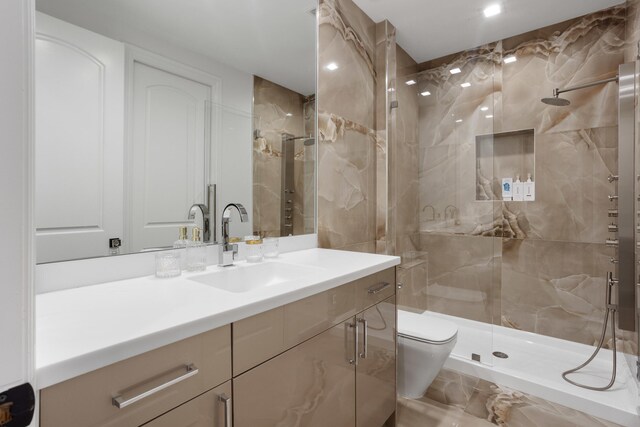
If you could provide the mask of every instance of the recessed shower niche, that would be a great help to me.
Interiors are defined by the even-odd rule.
[[[530,201],[535,200],[535,193],[529,193],[527,198],[516,196],[518,178],[522,184],[519,191],[523,191],[527,185],[527,180],[530,174],[531,181],[535,181],[535,138],[533,129],[515,131],[476,136],[476,200],[481,201],[487,200]]]

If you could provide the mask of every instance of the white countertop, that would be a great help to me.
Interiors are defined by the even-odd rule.
[[[36,367],[38,388],[43,388],[128,358],[333,288],[399,264],[399,257],[320,249],[309,249],[280,255],[274,262],[285,262],[314,268],[313,273],[300,278],[295,284],[284,283],[245,293],[228,292],[188,279],[205,273],[184,273],[179,278],[161,279],[149,276],[36,295]],[[219,267],[209,266],[207,272],[217,271]],[[239,262],[237,268],[242,268],[245,262]]]

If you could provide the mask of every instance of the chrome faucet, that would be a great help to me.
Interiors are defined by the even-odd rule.
[[[235,208],[240,215],[241,222],[248,222],[248,215],[246,210],[242,204],[238,203],[229,203],[224,209],[222,215],[222,243],[219,258],[219,266],[223,267],[232,266],[235,260],[235,256],[238,252],[238,244],[229,244],[229,225],[231,218],[231,208]]]
[[[200,204],[193,204],[189,210],[188,219],[195,221],[198,213],[199,212],[202,219],[202,225],[203,237],[202,235],[203,242],[210,242],[210,229],[209,212],[207,206]]]

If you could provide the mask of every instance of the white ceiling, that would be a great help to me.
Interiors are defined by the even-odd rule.
[[[316,7],[315,0],[190,0],[186,1],[166,0],[37,0],[37,9],[48,14],[99,33],[108,33],[107,28],[111,26],[134,28],[138,32],[143,31],[149,36],[169,43],[176,47],[190,50],[251,74],[260,76],[305,95],[315,93],[315,68],[316,40],[315,16],[308,12]]]
[[[354,0],[357,5],[377,23],[387,18],[396,28],[398,44],[404,49],[419,63],[520,34],[615,5],[624,2],[620,0],[426,0]],[[496,3],[502,4],[502,14],[489,18],[484,18],[483,8]]]

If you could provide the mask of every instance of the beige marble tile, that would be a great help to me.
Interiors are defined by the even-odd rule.
[[[526,239],[504,241],[502,260],[502,325],[595,346],[600,336],[604,314],[606,274],[612,268],[609,259],[613,254],[612,250],[600,244],[570,243]],[[618,348],[626,352],[633,353],[637,351],[635,334],[621,332],[619,336]],[[606,346],[611,346],[608,332]]]
[[[444,235],[421,233],[421,250],[427,254],[428,264],[427,296],[428,310],[488,323],[499,322],[500,304],[501,238],[493,238]]]
[[[283,164],[282,135],[286,133],[297,137],[309,134],[308,129],[315,128],[309,104],[309,98],[257,76],[254,79],[254,143],[253,158],[254,232],[267,236],[280,236],[281,201]],[[311,184],[315,171],[315,152],[305,147],[302,140],[298,140],[294,143],[294,186],[292,215],[294,227],[292,231],[296,235],[313,232],[313,227],[308,227],[309,217],[314,216],[315,208],[310,199],[314,198],[314,188]]]
[[[572,426],[589,427],[614,427],[618,425],[592,416],[579,411],[490,382],[445,369],[439,375],[423,397],[415,400],[398,398],[398,426],[409,427],[438,426],[482,426],[529,427],[549,426],[558,427]]]
[[[319,110],[330,112],[355,122],[371,129],[375,127],[374,101],[376,72],[374,64],[375,44],[375,23],[350,0],[322,0],[319,6],[319,59],[318,90]],[[326,69],[328,63],[335,63],[340,67],[333,71]]]

